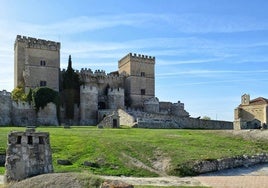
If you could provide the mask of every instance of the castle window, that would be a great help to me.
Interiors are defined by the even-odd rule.
[[[141,77],[145,77],[145,72],[141,72]]]
[[[141,95],[145,95],[145,89],[141,89]]]
[[[21,144],[21,140],[22,138],[23,137],[19,136],[17,138],[17,144]]]
[[[31,145],[33,144],[33,137],[32,136],[28,136],[28,144]]]
[[[40,87],[48,85],[47,84],[47,82],[45,81],[40,81]]]
[[[42,66],[46,66],[46,61],[42,60],[40,62],[41,67]]]
[[[39,144],[41,145],[42,144],[43,146],[44,142],[44,138],[40,136],[39,139]]]

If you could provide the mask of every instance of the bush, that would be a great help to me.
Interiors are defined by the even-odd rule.
[[[34,89],[32,95],[34,104],[37,111],[41,108],[44,108],[48,103],[53,102],[57,107],[59,103],[59,96],[58,92],[54,91],[54,90],[47,87],[42,87]]]
[[[16,87],[12,92],[11,95],[13,100],[17,102],[20,101],[25,101],[27,100],[27,96],[24,91],[24,89],[20,86]]]

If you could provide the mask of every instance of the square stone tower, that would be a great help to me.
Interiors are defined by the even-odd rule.
[[[14,87],[20,86],[24,87],[26,92],[31,88],[39,87],[42,86],[46,86],[59,92],[59,82],[60,60],[60,43],[58,42],[50,41],[28,37],[17,35],[14,47]]]
[[[155,97],[155,57],[145,55],[135,54],[129,53],[129,54],[122,58],[118,63],[119,70],[119,74],[126,74],[125,87],[126,105],[133,108],[138,108],[143,109],[144,107],[143,105],[145,100],[149,99],[150,98]]]

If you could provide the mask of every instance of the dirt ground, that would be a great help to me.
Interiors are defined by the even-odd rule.
[[[218,133],[231,135],[236,136],[240,136],[246,139],[263,140],[268,140],[268,130],[221,130],[217,131],[214,131]]]

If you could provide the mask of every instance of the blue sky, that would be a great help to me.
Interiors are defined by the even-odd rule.
[[[12,90],[14,84],[13,59],[14,41],[17,34],[61,42],[61,67],[66,69],[68,54],[72,55],[74,69],[80,70],[81,68],[102,69],[108,72],[117,70],[117,61],[129,52],[139,53],[156,57],[156,96],[162,101],[181,102],[185,103],[185,108],[193,117],[202,116],[208,116],[214,119],[233,121],[233,109],[240,103],[240,96],[245,93],[250,94],[252,99],[260,96],[268,98],[267,78],[268,72],[268,1],[262,0],[131,0],[62,1],[37,0],[1,0],[0,13],[0,60],[2,68],[0,70],[0,89]]]

